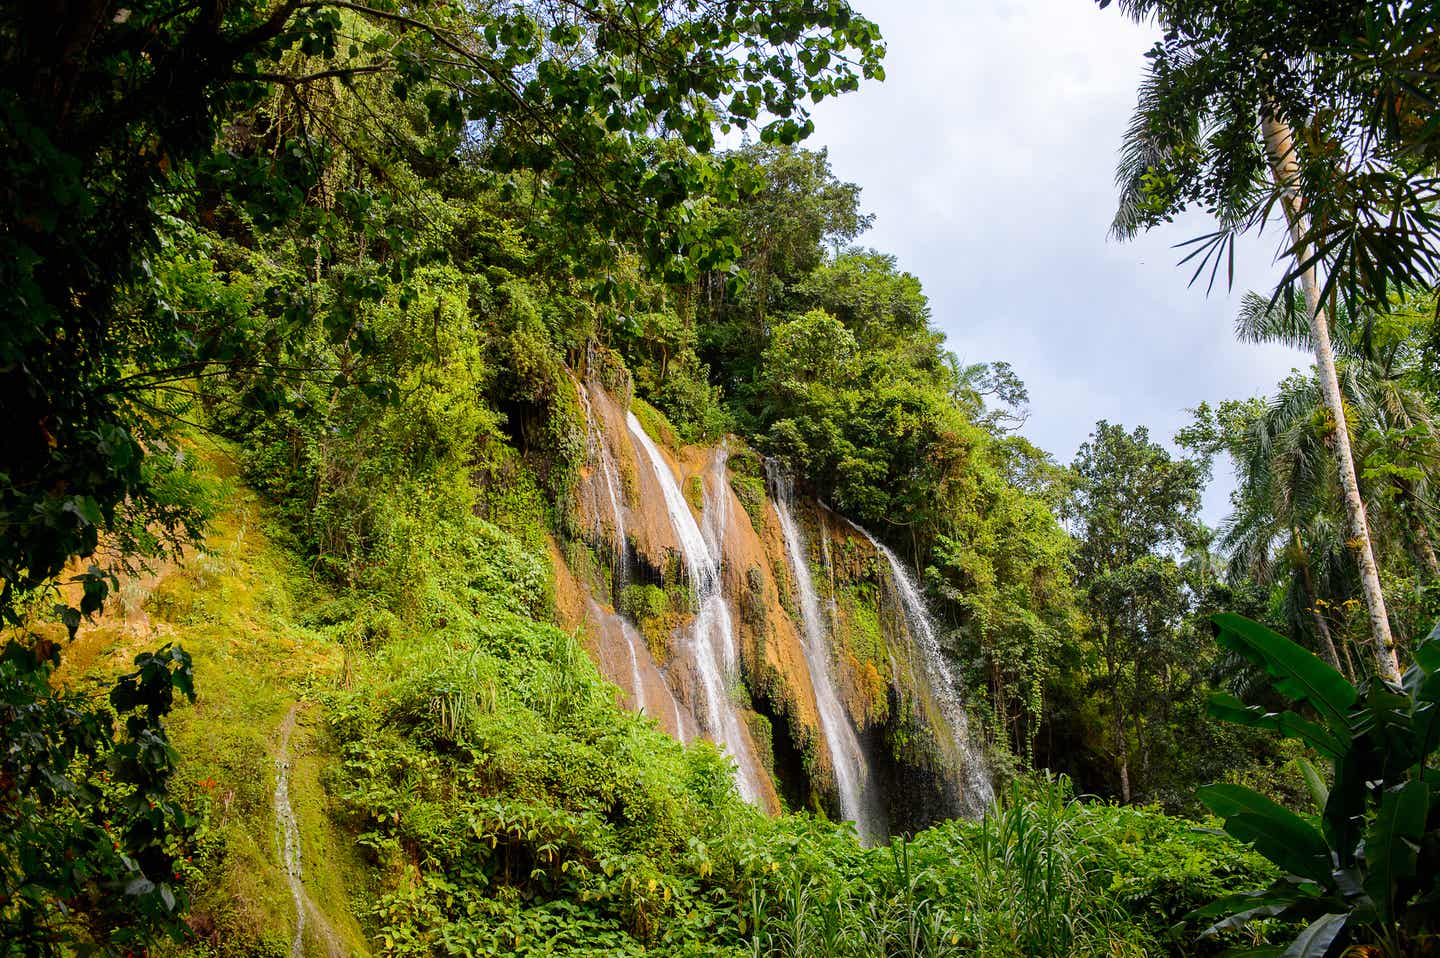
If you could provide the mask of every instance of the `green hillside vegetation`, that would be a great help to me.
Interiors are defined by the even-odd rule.
[[[0,954],[753,956],[1213,956],[1235,947],[1297,956],[1433,954],[1440,851],[1440,636],[1436,332],[1429,216],[1436,126],[1416,118],[1436,92],[1431,11],[1339,3],[1291,38],[1280,13],[1175,2],[1121,6],[1168,22],[1122,161],[1120,235],[1201,205],[1221,222],[1208,250],[1325,183],[1355,205],[1286,206],[1297,264],[1313,242],[1332,284],[1246,300],[1240,338],[1314,347],[1318,365],[1279,384],[1274,399],[1200,406],[1173,450],[1143,428],[1102,422],[1068,465],[1021,436],[1029,394],[1008,363],[960,364],[933,321],[922,285],[891,255],[859,245],[871,218],[823,152],[803,149],[810,105],[885,76],[879,28],[842,2],[487,4],[141,0],[128,6],[9,4],[0,15],[0,412],[10,428],[0,463]],[[810,512],[864,525],[914,572],[996,799],[981,818],[952,818],[917,787],[912,827],[866,846],[851,823],[833,820],[815,730],[753,660],[726,679],[782,809],[772,816],[740,798],[732,758],[703,738],[681,744],[623,702],[592,656],[595,625],[565,618],[584,598],[635,625],[658,666],[692,620],[701,584],[622,539],[613,561],[583,514],[578,492],[598,467],[590,384],[598,381],[677,462],[724,441],[745,534],[776,539],[767,475],[785,473]],[[900,786],[946,775],[930,688],[895,688],[896,579],[859,533],[835,549],[849,576],[820,584],[837,661],[856,662],[851,712],[877,718]],[[756,560],[734,612],[749,626],[795,609],[791,570]],[[1253,200],[1268,167],[1249,125],[1313,132],[1292,183],[1273,156],[1274,194]],[[1220,455],[1237,465],[1234,517],[1218,531],[1200,521],[1200,499]],[[1324,134],[1373,149],[1371,175],[1347,183]],[[1306,102],[1350,103],[1381,84],[1384,110],[1311,117]],[[1218,44],[1234,58],[1238,85],[1197,68]],[[1423,224],[1401,239],[1371,229],[1384,212]],[[707,487],[692,469],[682,495],[701,516]]]
[[[391,598],[324,584],[305,563],[282,516],[238,481],[228,449],[202,444],[202,473],[220,502],[204,549],[164,568],[149,588],[130,597],[161,634],[189,650],[202,681],[196,704],[178,707],[168,728],[183,757],[175,791],[196,818],[177,869],[191,896],[188,943],[161,947],[161,953],[232,955],[285,953],[294,924],[275,820],[274,794],[285,726],[289,723],[289,793],[302,837],[300,858],[314,953],[420,954],[676,954],[867,955],[888,946],[920,954],[1012,954],[1018,946],[1051,954],[1145,953],[1189,940],[1174,922],[1236,881],[1254,884],[1270,875],[1262,860],[1155,810],[1077,803],[1067,780],[1018,788],[998,821],[949,823],[894,846],[862,850],[850,829],[800,814],[769,820],[734,795],[726,762],[711,745],[680,747],[645,719],[621,709],[571,635],[526,611],[544,605],[542,558],[490,523],[476,522],[470,543],[455,535],[415,568],[433,573],[470,562],[471,584],[451,586],[446,603],[417,615],[404,594]],[[138,637],[104,619],[81,633],[71,653],[98,682],[124,667]],[[492,544],[475,565],[476,539]]]

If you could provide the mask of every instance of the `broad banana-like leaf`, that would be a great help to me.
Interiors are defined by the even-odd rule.
[[[1278,730],[1284,737],[1298,739],[1306,743],[1329,759],[1336,760],[1349,748],[1349,740],[1338,737],[1326,726],[1306,718],[1292,711],[1278,713],[1277,722]]]
[[[1273,917],[1282,913],[1286,909],[1286,904],[1265,904],[1235,912],[1209,926],[1200,933],[1200,937],[1213,937],[1224,931],[1243,929],[1253,920]]]
[[[1259,706],[1247,706],[1237,697],[1230,693],[1218,692],[1213,694],[1209,700],[1207,710],[1212,717],[1229,723],[1271,731],[1279,731],[1278,715]]]
[[[1364,895],[1363,880],[1364,876],[1359,868],[1354,867],[1338,868],[1332,873],[1336,888],[1342,896],[1348,900],[1358,898]]]
[[[1415,646],[1413,653],[1416,668],[1426,675],[1433,675],[1440,671],[1440,623],[1437,623],[1430,633]]]
[[[1357,748],[1370,747],[1381,764],[1377,775],[1375,770],[1371,771],[1370,778],[1382,778],[1390,782],[1402,781],[1406,776],[1406,770],[1416,763],[1419,757],[1414,713],[1415,703],[1409,695],[1402,693],[1375,677],[1368,689],[1360,707],[1354,714],[1354,727]]]
[[[1348,730],[1348,712],[1358,698],[1357,690],[1337,670],[1297,644],[1256,622],[1232,613],[1220,613],[1211,617],[1219,630],[1216,641],[1264,668],[1275,680],[1274,687],[1290,699],[1307,702],[1316,709],[1328,726],[1338,734]]]
[[[1348,741],[1341,739],[1325,726],[1310,720],[1293,711],[1270,712],[1259,706],[1247,706],[1231,693],[1214,693],[1208,703],[1208,713],[1219,720],[1244,726],[1278,732],[1283,737],[1299,739],[1332,760],[1336,758],[1347,748]]]
[[[1398,881],[1414,876],[1429,807],[1429,787],[1423,782],[1413,780],[1385,793],[1379,813],[1366,832],[1365,849],[1367,872],[1364,884],[1382,921],[1393,921],[1397,912],[1395,894]]]
[[[1279,881],[1266,889],[1228,894],[1190,912],[1188,918],[1211,918],[1270,907],[1284,908],[1307,897],[1295,882]]]
[[[1329,848],[1320,832],[1298,815],[1253,790],[1234,784],[1216,784],[1197,790],[1197,797],[1213,812],[1225,820],[1225,830],[1238,840],[1252,844],[1259,853],[1290,873],[1328,885],[1331,879],[1332,863]]]
[[[1303,757],[1296,757],[1295,762],[1302,774],[1317,810],[1323,811],[1328,802],[1329,790],[1319,772],[1309,760]]]
[[[1311,923],[1282,954],[1281,958],[1323,958],[1329,951],[1350,917],[1345,914],[1327,914]]]
[[[1408,681],[1409,676],[1417,670],[1413,667],[1407,675],[1407,688],[1411,693],[1413,711],[1411,717],[1411,729],[1416,760],[1423,765],[1432,763],[1427,760],[1440,746],[1440,671],[1424,675],[1413,684]]]
[[[1360,840],[1366,806],[1368,788],[1361,753],[1352,748],[1334,764],[1334,775],[1322,818],[1323,830],[1341,868],[1350,868],[1355,864],[1357,844]]]

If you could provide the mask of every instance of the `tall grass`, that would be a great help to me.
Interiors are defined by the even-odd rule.
[[[753,881],[747,906],[747,954],[754,958],[922,958],[965,955],[1032,956],[1039,958],[1091,955],[1119,956],[1144,954],[1131,918],[1109,891],[1108,873],[1086,841],[1086,809],[1070,795],[1067,781],[1045,782],[1035,794],[1012,793],[1007,804],[997,803],[979,823],[956,822],[930,831],[915,841],[897,837],[889,846],[868,851],[858,872],[842,874],[791,869]]]

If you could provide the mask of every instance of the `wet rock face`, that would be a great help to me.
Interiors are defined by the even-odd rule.
[[[557,615],[566,627],[583,629],[588,650],[624,705],[650,716],[668,733],[684,742],[702,736],[718,743],[737,764],[740,788],[766,810],[809,808],[854,820],[871,840],[961,814],[973,814],[988,797],[988,780],[969,740],[966,718],[918,590],[891,552],[831,511],[764,478],[759,459],[736,438],[708,447],[669,448],[651,437],[611,390],[594,377],[575,383],[586,422],[587,464],[575,489],[579,534],[555,547]]]

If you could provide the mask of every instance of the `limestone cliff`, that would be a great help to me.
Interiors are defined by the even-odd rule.
[[[742,791],[769,811],[806,807],[852,818],[862,791],[875,810],[860,827],[907,831],[944,817],[976,813],[989,791],[963,712],[944,662],[915,587],[892,554],[815,500],[787,496],[785,530],[758,456],[734,436],[714,446],[680,446],[661,416],[630,397],[624,371],[594,363],[575,385],[586,420],[587,464],[576,486],[571,534],[551,544],[560,623],[583,633],[589,651],[626,706],[651,716],[664,731],[685,742],[702,736],[716,742],[737,763]]]

